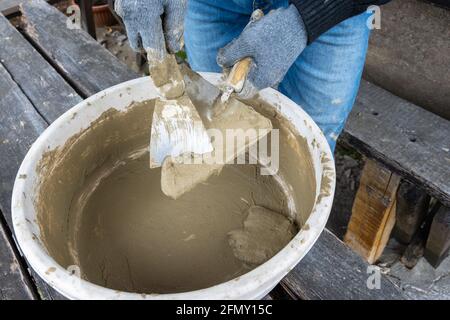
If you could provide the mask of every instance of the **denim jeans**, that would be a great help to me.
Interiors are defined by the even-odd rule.
[[[370,31],[366,24],[371,14],[365,13],[345,20],[323,34],[305,49],[292,66],[279,86],[278,90],[293,100],[307,112],[324,132],[332,150],[334,150],[337,139],[353,106],[359,86],[365,59]],[[194,71],[222,72],[216,61],[216,57],[218,50],[240,35],[245,25],[249,22],[251,13],[256,9],[263,9],[266,13],[272,9],[288,6],[288,0],[189,0],[185,26],[185,41],[188,60]]]

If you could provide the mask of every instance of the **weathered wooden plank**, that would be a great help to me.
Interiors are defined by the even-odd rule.
[[[11,210],[11,200],[12,190],[16,174],[21,163],[26,153],[32,144],[42,131],[46,128],[47,124],[13,80],[4,67],[0,64],[0,98],[0,182],[0,209],[11,230],[12,230]],[[35,279],[40,293],[47,294],[43,297],[50,298],[57,298],[62,297],[52,289],[46,285],[35,275]]]
[[[269,293],[269,295],[272,299],[273,300],[298,300],[299,298],[297,295],[290,292],[280,283]]]
[[[400,289],[391,282],[383,275],[379,272],[379,289],[377,289],[377,283],[370,278],[376,274],[362,258],[326,229],[325,229],[316,243],[311,250],[289,274],[283,279],[281,283],[291,294],[294,293],[299,299],[362,300],[368,299],[379,300],[395,299],[400,300],[407,299]]]
[[[0,0],[0,13],[6,16],[9,16],[18,14],[20,10],[19,9],[20,4],[25,0]],[[60,0],[47,0],[48,3],[54,3]]]
[[[420,228],[416,231],[409,244],[405,250],[401,258],[401,262],[408,268],[410,269],[414,268],[419,261],[423,256],[426,242],[428,237],[432,222],[439,207],[441,205],[434,200],[430,202],[430,207],[423,222],[420,226]]]
[[[425,254],[425,258],[433,265],[436,269],[442,261],[446,256],[450,250],[450,208],[442,206],[437,212],[432,222],[430,231],[428,239],[426,245]]]
[[[20,4],[25,0],[0,0],[0,13],[7,17],[14,17],[19,15],[20,13]],[[60,1],[61,0],[45,0],[50,4],[54,4]]]
[[[391,94],[385,90],[366,81],[362,81],[356,104],[350,115],[349,120],[341,137],[344,142],[351,145],[369,157],[376,159],[393,171],[401,175],[413,183],[419,185],[429,194],[437,198],[446,205],[450,207],[450,122],[425,110]]]
[[[1,64],[0,65],[0,98],[0,153],[1,157],[0,166],[0,209],[3,213],[10,227],[12,226],[10,206],[13,185],[17,171],[26,153],[34,141],[45,128],[47,124],[37,112],[29,101]]]
[[[362,174],[360,184],[355,199],[352,210],[352,214],[344,240],[347,245],[357,252],[371,264],[375,262],[381,255],[383,250],[386,245],[395,222],[396,195],[400,180],[398,176],[370,159],[368,159],[365,164]]]
[[[18,257],[14,249],[14,243],[10,243],[12,239],[8,236],[7,230],[0,220],[0,300],[28,300],[37,298],[33,288],[27,271],[23,269],[19,261],[20,257]]]
[[[93,15],[92,6],[92,0],[80,0],[79,5],[81,13],[81,20],[83,28],[92,38],[96,39],[96,28]]]
[[[417,230],[418,230],[426,215],[430,201],[430,197],[421,189],[414,185],[406,181],[402,181],[399,187],[397,194],[396,221],[393,233],[396,239],[405,244],[409,244]]]
[[[23,2],[21,7],[23,27],[25,33],[43,55],[53,62],[57,69],[82,96],[86,97],[111,86],[138,77],[138,75],[129,69],[108,51],[102,47],[83,30],[66,28],[66,17],[55,8],[40,0],[28,1]]]
[[[12,229],[11,213],[10,209],[11,205],[11,197],[13,185],[17,171],[24,156],[33,142],[46,127],[46,123],[37,112],[29,101],[1,64],[0,65],[0,98],[0,153],[1,157],[0,166],[0,208],[10,228]],[[7,245],[3,242],[3,246]]]
[[[9,22],[6,18],[0,15],[0,61],[7,70],[15,82],[19,84],[22,91],[48,123],[50,123],[57,119],[61,114],[82,100],[74,89],[68,85],[62,76],[58,74],[55,70]]]
[[[32,276],[37,288],[38,292],[40,298],[44,300],[69,300],[51,287],[43,280],[33,271],[31,271]]]

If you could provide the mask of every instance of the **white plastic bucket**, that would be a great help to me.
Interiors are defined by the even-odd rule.
[[[66,112],[47,128],[32,146],[21,165],[15,182],[12,199],[12,218],[17,241],[23,254],[33,269],[53,288],[70,299],[258,299],[264,297],[309,251],[325,227],[331,209],[335,187],[335,173],[333,157],[325,138],[321,131],[309,116],[296,104],[275,90],[269,89],[261,91],[261,99],[271,105],[277,106],[279,113],[290,122],[299,134],[306,139],[311,157],[315,174],[316,192],[314,207],[306,223],[308,227],[301,230],[286,247],[268,261],[249,272],[233,280],[204,289],[188,292],[172,294],[147,294],[123,292],[100,286],[81,279],[71,274],[54,260],[40,240],[40,231],[37,221],[37,215],[34,205],[35,195],[38,183],[37,165],[45,152],[63,145],[72,136],[86,128],[104,112],[112,107],[123,111],[133,102],[144,101],[158,96],[152,81],[148,76],[117,85],[92,96]],[[219,82],[220,74],[205,73],[201,75],[214,84]],[[324,192],[323,181],[327,181],[327,192]]]

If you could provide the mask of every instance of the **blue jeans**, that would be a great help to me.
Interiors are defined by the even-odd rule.
[[[359,86],[365,59],[370,31],[366,24],[370,16],[367,12],[360,15],[347,19],[323,34],[305,49],[292,66],[279,86],[278,90],[290,98],[303,108],[314,120],[323,131],[329,143],[332,150],[334,150],[337,139],[353,106]],[[189,0],[185,28],[185,41],[188,60],[193,70],[200,71],[221,72],[221,68],[215,63],[218,50],[240,35],[245,25],[249,22],[251,13],[256,9],[263,9],[266,13],[272,9],[288,6],[288,0]]]

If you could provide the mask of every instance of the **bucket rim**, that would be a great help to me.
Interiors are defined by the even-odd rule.
[[[11,204],[13,227],[19,249],[33,270],[48,284],[59,293],[70,299],[126,299],[130,300],[155,299],[255,299],[265,296],[289,271],[293,269],[312,247],[324,229],[331,210],[335,189],[336,177],[334,159],[326,139],[321,130],[304,110],[287,97],[271,88],[262,90],[259,97],[270,104],[279,106],[278,110],[282,116],[289,118],[297,118],[308,127],[317,143],[314,152],[309,142],[310,153],[315,152],[320,158],[315,168],[322,175],[316,177],[316,185],[320,185],[321,189],[316,190],[316,197],[313,209],[305,223],[309,228],[303,227],[285,247],[269,260],[249,272],[234,279],[206,288],[188,292],[165,294],[125,292],[103,287],[79,278],[60,265],[52,258],[39,238],[39,227],[36,220],[28,219],[29,211],[35,211],[26,196],[26,180],[22,178],[35,173],[37,164],[41,158],[48,142],[54,134],[72,120],[73,116],[101,98],[117,92],[144,85],[154,86],[150,77],[142,77],[113,86],[98,93],[79,103],[67,111],[51,124],[45,130],[34,143],[26,155],[18,171],[14,185]],[[220,82],[221,74],[202,72],[201,75],[210,82],[216,85]],[[329,180],[329,188],[323,194],[322,178],[326,176]],[[294,127],[298,129],[298,125],[294,123]]]

